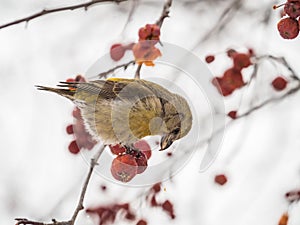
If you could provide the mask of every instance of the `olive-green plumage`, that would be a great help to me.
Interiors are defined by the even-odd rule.
[[[190,131],[192,124],[192,115],[188,104],[184,98],[176,94],[170,92],[158,84],[148,81],[140,79],[132,79],[110,78],[112,79],[92,81],[84,83],[61,82],[58,88],[52,88],[41,86],[36,86],[41,90],[51,91],[63,96],[71,100],[81,109],[82,115],[87,129],[94,139],[100,140],[105,144],[113,144],[120,143],[127,146],[132,146],[133,143],[146,136],[153,135],[162,135],[161,150],[168,148],[174,141],[183,137]]]

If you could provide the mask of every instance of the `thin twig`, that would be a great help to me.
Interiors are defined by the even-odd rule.
[[[135,74],[135,78],[134,76],[135,79],[140,79],[140,73],[142,66],[142,64],[139,64]]]
[[[163,24],[165,18],[169,17],[170,9],[170,8],[172,5],[172,0],[167,0],[165,4],[164,5],[163,10],[159,19],[157,20],[156,25],[157,25],[161,28]]]
[[[82,188],[77,206],[73,214],[71,219],[67,221],[59,221],[59,222],[54,219],[53,218],[51,223],[49,223],[39,222],[26,219],[27,218],[16,218],[15,220],[17,221],[16,225],[74,225],[75,222],[78,215],[80,211],[84,209],[83,203],[85,198],[86,193],[92,174],[97,163],[101,155],[105,148],[105,146],[102,146],[99,150],[94,156],[91,160],[89,171]]]
[[[0,29],[1,29],[18,24],[24,22],[28,22],[36,18],[49,14],[57,12],[73,10],[81,8],[83,8],[86,10],[91,6],[96,4],[99,3],[110,2],[114,2],[118,4],[128,0],[92,0],[85,3],[84,3],[73,5],[58,8],[48,9],[44,9],[41,11],[26,17],[7,23],[6,24],[0,25]]]
[[[128,67],[128,66],[132,64],[133,66],[135,63],[135,62],[133,59],[132,61],[128,61],[130,62],[124,64],[118,65],[115,67],[108,70],[97,75],[98,78],[103,78],[104,76],[104,78],[111,73],[112,73],[121,68],[124,68],[125,71]]]
[[[270,55],[263,55],[261,56],[260,56],[256,58],[257,60],[266,59],[270,59],[275,61],[281,64],[285,67],[286,67],[287,70],[290,71],[291,75],[292,78],[298,81],[300,81],[300,79],[298,75],[295,71],[286,60],[284,57],[278,57]]]
[[[97,163],[99,159],[105,148],[105,146],[102,146],[100,149],[91,160],[90,167],[88,174],[86,178],[83,186],[81,192],[80,196],[79,201],[76,208],[74,212],[71,220],[72,222],[73,225],[77,217],[79,212],[84,209],[83,203],[87,189],[91,177],[95,167],[98,163]]]

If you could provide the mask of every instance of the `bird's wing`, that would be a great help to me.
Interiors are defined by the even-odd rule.
[[[78,93],[85,92],[89,94],[94,94],[101,98],[108,100],[125,100],[130,101],[154,95],[152,91],[146,87],[142,85],[137,81],[133,79],[115,79],[109,80],[101,80],[93,81],[86,83],[78,83],[77,88]]]

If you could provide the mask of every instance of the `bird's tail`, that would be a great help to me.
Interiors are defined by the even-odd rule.
[[[77,83],[63,82],[59,82],[62,84],[56,86],[60,87],[58,88],[47,87],[45,86],[36,85],[37,89],[40,90],[52,92],[56,93],[73,101],[75,100],[74,96],[76,92],[77,88]]]

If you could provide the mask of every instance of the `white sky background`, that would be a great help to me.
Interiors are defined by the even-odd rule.
[[[78,198],[80,188],[88,168],[84,160],[79,156],[73,156],[66,149],[72,138],[65,133],[65,126],[72,122],[72,104],[64,99],[51,94],[38,92],[33,86],[37,84],[54,85],[58,82],[80,73],[84,74],[96,60],[108,52],[112,43],[136,41],[138,28],[147,23],[155,22],[161,12],[163,1],[141,1],[125,31],[122,32],[132,4],[124,3],[120,5],[106,4],[94,7],[87,11],[79,10],[48,15],[29,22],[25,30],[25,23],[0,30],[0,98],[1,102],[0,119],[0,224],[14,224],[13,218],[20,217],[47,221],[53,218],[60,220],[68,219],[72,213]],[[211,225],[220,224],[225,225],[276,224],[287,206],[284,196],[285,192],[300,186],[300,131],[299,120],[300,110],[298,93],[281,102],[268,106],[241,120],[227,130],[220,153],[212,166],[205,172],[199,173],[201,153],[195,155],[185,168],[178,173],[172,181],[162,184],[167,189],[160,197],[169,199],[174,202],[177,218],[171,224]],[[272,12],[270,24],[266,26],[259,22],[263,16],[263,9],[273,6],[272,1],[260,0],[246,1],[245,9],[254,13],[249,16],[244,12],[237,12],[235,19],[218,35],[212,36],[209,41],[196,45],[204,34],[216,23],[218,17],[229,1],[206,4],[200,2],[187,5],[182,1],[176,0],[171,10],[171,18],[166,20],[163,26],[161,40],[192,50],[201,60],[209,53],[221,52],[230,47],[245,50],[245,47],[253,47],[258,54],[269,54],[285,56],[296,71],[300,70],[299,58],[299,38],[292,41],[286,41],[280,38],[276,29],[279,11]],[[87,205],[120,201],[134,201],[136,195],[144,189],[122,187],[109,182],[98,176],[94,176],[86,200]],[[81,1],[66,1],[0,0],[0,24],[4,23],[47,8],[63,6]],[[260,88],[249,92],[263,99],[273,94],[269,83],[278,72],[267,67],[259,73]],[[167,224],[171,223],[166,215],[157,210],[150,210],[139,207],[138,212],[152,224]],[[226,173],[229,179],[229,183],[221,188],[213,183],[215,173]],[[213,73],[219,75],[227,62],[224,57],[217,55],[217,61],[212,64]],[[290,225],[300,224],[299,205],[292,211]],[[237,106],[238,93],[226,102],[227,111]],[[91,219],[87,219],[82,213],[77,224],[93,224]],[[99,184],[107,184],[108,192],[104,195],[99,189]]]

